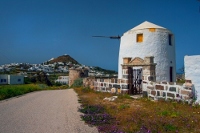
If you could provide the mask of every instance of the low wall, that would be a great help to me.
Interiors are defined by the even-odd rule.
[[[145,96],[151,99],[156,100],[164,99],[165,100],[172,99],[179,100],[190,101],[196,98],[194,87],[191,81],[187,80],[185,81],[187,82],[182,85],[177,85],[176,82],[160,82],[156,83],[156,82],[143,81],[143,94],[144,98]]]
[[[171,99],[187,101],[195,100],[196,98],[196,94],[194,89],[194,85],[192,84],[191,80],[186,80],[186,83],[182,84],[184,85],[179,85],[175,83],[177,82],[155,82],[147,81],[143,80],[142,84],[142,88],[143,96],[153,100],[162,100],[160,99],[166,100]],[[85,78],[83,81],[84,86],[88,86],[92,89],[99,91],[105,92],[118,93],[126,94],[128,91],[128,85],[126,81],[127,80],[111,79],[98,79],[92,78],[94,79],[89,78]]]
[[[102,79],[97,78],[99,79],[92,78],[94,79],[90,78],[84,78],[83,82],[84,86],[88,86],[92,89],[96,90],[97,91],[107,92],[116,93],[127,93],[128,91],[128,85],[126,81],[127,80],[118,80],[117,78],[105,79],[106,78]]]

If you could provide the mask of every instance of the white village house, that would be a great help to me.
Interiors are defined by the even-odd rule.
[[[22,75],[0,75],[0,85],[11,84],[24,84],[24,76]]]
[[[68,84],[69,82],[69,76],[59,76],[57,80],[54,81],[62,84]]]

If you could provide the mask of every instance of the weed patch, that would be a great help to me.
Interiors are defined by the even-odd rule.
[[[50,87],[44,84],[25,84],[23,85],[1,85],[0,88],[0,100],[1,100],[13,97],[24,94],[35,91],[46,90],[51,90],[67,88],[66,86],[62,86],[58,88],[59,87]]]
[[[122,109],[130,108],[130,106],[126,104],[121,104],[119,107],[120,111]]]
[[[129,96],[131,95],[125,94],[121,95],[123,94],[121,94],[117,97],[120,99],[133,99]]]
[[[113,118],[110,114],[106,113],[104,108],[102,106],[98,105],[91,105],[87,106],[81,106],[81,108],[79,108],[79,111],[85,114],[81,115],[82,120],[84,120],[87,124],[95,126],[98,126],[98,131],[100,132],[113,133],[117,132],[116,133],[120,132],[121,133],[123,132],[119,130],[115,122],[115,118]]]
[[[114,95],[109,93],[96,92],[87,88],[75,88],[76,93],[77,92],[83,106],[82,106],[80,111],[85,114],[81,116],[84,121],[89,124],[94,125],[98,127],[99,132],[110,133],[118,132],[137,133],[162,133],[189,132],[198,133],[200,128],[200,105],[189,105],[182,102],[167,101],[156,101],[158,102],[151,101],[145,98],[135,100],[131,98],[127,95],[118,95],[118,98],[114,101],[111,102],[103,100],[106,97],[111,97]]]

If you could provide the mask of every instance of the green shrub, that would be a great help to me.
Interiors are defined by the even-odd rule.
[[[26,84],[30,84],[31,83],[31,79],[28,77],[24,77],[24,83]]]
[[[59,82],[55,82],[55,86],[61,86],[63,85]]]
[[[38,84],[38,86],[40,89],[44,89],[48,88],[48,86],[44,84]]]
[[[177,129],[178,128],[173,125],[169,124],[165,125],[164,127],[167,133],[167,131],[176,131]]]
[[[71,87],[79,87],[83,86],[83,79],[81,78],[79,78],[75,80]]]
[[[23,85],[4,85],[0,86],[0,100],[6,99],[9,98],[20,95],[35,91],[43,89],[46,89],[47,87],[46,85],[40,84],[39,85],[33,84],[25,84]]]

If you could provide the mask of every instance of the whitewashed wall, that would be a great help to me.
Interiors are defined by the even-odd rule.
[[[190,80],[192,80],[192,84],[193,84],[197,94],[197,100],[196,102],[200,103],[200,55],[196,55],[192,56],[185,56],[184,59],[185,75],[185,79]]]
[[[154,56],[154,62],[157,63],[156,68],[156,80],[159,81],[168,81],[170,80],[170,76],[169,71],[171,65],[173,68],[173,81],[175,81],[176,73],[176,68],[175,51],[175,47],[174,38],[172,41],[172,46],[169,45],[168,34],[172,34],[169,30],[163,29],[158,29],[157,28],[155,32],[150,32],[149,29],[140,29],[142,30],[129,31],[125,33],[124,34],[121,38],[118,66],[118,78],[122,80],[122,69],[121,64],[123,64],[123,58],[126,57],[133,57],[131,58],[139,57],[143,59],[145,57],[150,56]],[[143,42],[139,43],[136,42],[136,35],[139,33],[143,33]]]
[[[0,84],[8,84],[8,75],[0,75]]]
[[[8,75],[8,84],[24,84],[24,76],[22,75]]]
[[[59,76],[57,80],[54,81],[57,82],[58,82],[62,84],[69,84],[69,76]]]

